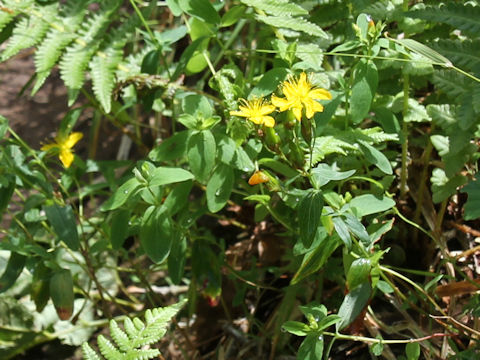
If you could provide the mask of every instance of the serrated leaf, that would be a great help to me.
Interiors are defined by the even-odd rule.
[[[280,16],[276,16],[256,15],[256,19],[267,24],[272,26],[276,28],[285,28],[291,30],[303,32],[313,36],[316,36],[321,38],[328,39],[328,35],[318,26],[302,18],[296,18]]]

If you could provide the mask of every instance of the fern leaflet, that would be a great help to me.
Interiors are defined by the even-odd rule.
[[[13,35],[9,40],[8,44],[1,56],[0,61],[4,61],[15,55],[20,51],[35,45],[43,39],[49,28],[49,23],[57,12],[56,9],[58,5],[54,3],[54,5],[45,6],[41,8],[36,7],[32,10],[41,16],[26,17],[20,20],[13,30]]]
[[[455,65],[468,70],[476,69],[475,68],[480,66],[480,40],[473,40],[475,41],[467,40],[464,41],[447,39],[442,39],[432,44],[433,48],[444,55],[452,61]]]
[[[434,75],[432,81],[436,87],[444,92],[451,98],[456,99],[464,93],[471,83],[464,76],[452,71],[442,70],[434,71]]]
[[[309,13],[305,9],[298,5],[288,1],[282,0],[241,0],[241,2],[248,6],[254,7],[259,10],[264,12],[270,15],[277,16],[285,16],[306,15]]]
[[[133,17],[128,21],[123,23],[116,33],[105,42],[100,50],[93,58],[89,65],[91,70],[93,86],[93,91],[107,114],[111,111],[111,102],[112,94],[115,84],[115,72],[117,67],[123,58],[123,48],[128,40],[128,34],[132,33],[138,23],[138,17]]]
[[[472,33],[473,35],[480,36],[480,7],[467,4],[449,2],[449,3],[433,7],[432,6],[408,12],[405,14],[410,17],[445,23],[464,31]]]
[[[271,26],[278,28],[285,28],[291,30],[303,32],[310,35],[319,37],[327,39],[328,35],[318,26],[302,18],[295,18],[283,16],[272,16],[256,15],[257,20],[261,21]]]

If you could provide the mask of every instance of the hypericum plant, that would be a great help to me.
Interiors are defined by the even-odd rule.
[[[124,330],[121,329],[115,320],[110,320],[110,334],[116,346],[102,335],[97,338],[99,350],[106,360],[139,360],[152,359],[160,355],[159,349],[150,349],[149,347],[157,342],[165,335],[169,321],[176,315],[186,302],[186,299],[176,304],[161,308],[150,309],[145,312],[145,323],[136,317],[132,319],[127,317],[124,321]],[[100,360],[101,358],[90,346],[86,341],[82,346],[83,355],[85,360]]]

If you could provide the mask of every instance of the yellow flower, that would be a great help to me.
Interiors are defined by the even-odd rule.
[[[41,148],[42,151],[47,151],[52,149],[56,149],[59,153],[59,158],[66,169],[70,167],[74,159],[74,155],[72,149],[75,145],[83,136],[83,134],[79,132],[74,132],[67,136],[59,136],[55,137],[54,143],[43,145]]]
[[[314,87],[309,81],[306,74],[302,72],[298,80],[292,77],[283,82],[282,89],[285,98],[279,98],[272,94],[272,104],[279,108],[280,112],[291,109],[296,119],[300,121],[302,117],[302,111],[304,107],[307,119],[312,118],[315,113],[323,111],[323,106],[315,100],[330,100],[332,97],[328,91],[324,89]]]
[[[258,125],[264,125],[267,127],[272,127],[275,125],[275,121],[273,117],[267,115],[275,111],[275,106],[272,105],[265,101],[261,98],[248,101],[244,99],[239,100],[244,104],[239,106],[240,111],[230,111],[230,115],[233,115],[246,118],[254,123]]]

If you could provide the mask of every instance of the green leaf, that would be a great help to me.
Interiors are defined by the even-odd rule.
[[[121,206],[134,194],[136,190],[140,188],[141,184],[135,177],[133,177],[120,186],[110,198],[99,208],[103,211],[113,210]]]
[[[385,294],[389,294],[393,292],[394,292],[394,290],[391,285],[386,282],[382,280],[379,280],[376,285],[377,288]]]
[[[213,110],[212,106],[209,101],[205,96],[197,94],[193,94],[185,97],[182,101],[182,108],[185,113],[196,117],[205,118],[211,117],[213,114]]]
[[[269,95],[276,90],[281,82],[285,80],[289,72],[287,68],[279,67],[270,70],[266,72],[258,83],[253,89],[250,93],[249,98],[257,98],[264,97]]]
[[[353,261],[348,271],[347,276],[347,283],[348,289],[353,289],[363,283],[367,282],[369,279],[371,268],[372,268],[370,260],[365,258],[361,258]]]
[[[255,169],[255,165],[252,160],[248,154],[243,148],[239,146],[239,147],[236,148],[234,162],[234,166],[241,171],[249,173],[254,171]]]
[[[325,185],[331,181],[342,180],[346,179],[354,174],[357,170],[349,170],[344,172],[338,171],[334,165],[330,166],[331,165],[320,163],[316,168],[312,169],[311,173],[312,175],[312,179],[315,183],[317,187],[321,187]]]
[[[7,291],[10,287],[14,285],[16,281],[22,272],[26,263],[27,257],[23,255],[16,252],[11,252],[10,256],[5,269],[0,279],[0,293]]]
[[[326,329],[332,325],[335,324],[341,320],[341,318],[337,315],[332,314],[334,315],[329,315],[321,319],[318,323],[318,330],[321,331]]]
[[[212,5],[209,0],[178,0],[178,4],[183,11],[192,16],[207,23],[212,24],[219,24],[221,20],[220,16]]]
[[[367,115],[370,109],[371,104],[377,88],[378,82],[378,72],[374,62],[363,59],[356,66],[354,74],[354,81],[350,101],[351,111],[351,115],[353,123],[356,124],[360,123]]]
[[[223,208],[226,204],[230,197],[233,187],[234,179],[234,175],[233,170],[230,166],[220,163],[216,168],[207,184],[206,191],[207,204],[209,211],[213,213],[217,212]]]
[[[282,325],[282,329],[288,332],[298,336],[303,336],[307,335],[310,331],[310,327],[307,325],[301,322],[295,321],[287,321]]]
[[[76,224],[75,217],[72,210],[71,206],[61,206],[57,204],[49,206],[45,206],[44,208],[48,221],[49,221],[58,237],[59,240],[65,242],[69,248],[75,251],[79,250],[79,239]]]
[[[332,217],[332,220],[335,230],[348,249],[350,249],[352,245],[352,242],[348,226],[347,225],[344,221],[342,217],[338,216],[334,217]]]
[[[417,53],[431,60],[436,63],[444,66],[449,67],[453,66],[449,59],[446,58],[434,50],[423,44],[415,40],[411,39],[396,39],[395,41],[401,44],[408,49]]]
[[[324,343],[323,336],[314,333],[308,334],[301,344],[298,351],[297,356],[297,360],[320,360],[322,359]]]
[[[339,309],[338,314],[342,319],[341,321],[336,324],[337,331],[344,329],[354,321],[368,303],[372,292],[371,286],[369,282],[364,282],[356,287],[350,292],[346,295]]]
[[[358,140],[358,143],[365,157],[370,163],[374,165],[378,168],[383,172],[390,175],[394,172],[393,171],[389,161],[387,157],[381,152],[367,142],[362,140]]]
[[[336,249],[340,244],[339,239],[335,236],[329,236],[320,243],[316,248],[305,255],[299,268],[292,279],[291,282],[292,285],[297,283],[302,280],[306,277],[314,273],[320,269],[324,265],[331,255]]]
[[[178,79],[183,72],[184,72],[187,65],[191,59],[194,55],[194,54],[207,38],[203,37],[200,37],[191,43],[183,52],[179,60],[176,68],[174,73],[172,75],[170,80],[172,82]]]
[[[288,178],[292,178],[298,175],[298,172],[289,166],[282,162],[271,158],[262,158],[258,160],[258,164],[265,167],[269,168],[277,173],[282,175]]]
[[[246,8],[241,5],[237,5],[232,7],[222,16],[221,21],[221,27],[228,27],[236,23],[236,22],[244,17]]]
[[[163,205],[167,210],[169,216],[172,216],[179,212],[186,204],[190,195],[190,192],[193,186],[193,181],[186,181],[178,184],[172,189],[164,201]]]
[[[151,206],[145,213],[143,217],[139,235],[141,244],[148,257],[155,263],[161,263],[166,259],[170,252],[171,246],[173,240],[172,235],[172,225],[170,220],[163,208]]]
[[[113,249],[117,250],[121,248],[124,242],[128,235],[128,231],[131,214],[131,210],[117,210],[113,215],[111,223],[111,228],[110,239]]]
[[[455,175],[451,178],[448,178],[443,169],[435,168],[432,172],[431,182],[432,186],[431,185],[433,195],[432,198],[434,203],[439,203],[446,199],[457,192],[457,188],[465,184],[467,180],[465,176],[459,175]]]
[[[364,245],[368,247],[370,244],[370,237],[367,231],[364,226],[357,218],[357,217],[349,213],[345,213],[343,216],[345,222],[348,227],[350,232],[352,233],[364,243]]]
[[[191,132],[187,130],[185,130],[176,133],[163,141],[157,146],[148,154],[148,158],[154,161],[169,161],[177,159],[181,157],[185,154],[187,147],[188,140]]]
[[[385,211],[395,206],[395,202],[393,199],[383,196],[378,197],[372,194],[365,194],[356,197],[352,199],[349,203],[351,208],[356,208],[359,216],[362,217],[368,215]]]
[[[4,117],[0,115],[0,138],[4,138],[5,135],[8,129],[8,122],[7,118]]]
[[[185,236],[177,236],[172,243],[171,250],[167,260],[168,266],[168,273],[171,279],[174,284],[180,284],[182,280],[183,275],[186,261],[187,244],[187,240]]]
[[[466,220],[474,220],[480,218],[480,177],[477,177],[477,179],[470,182],[460,190],[463,193],[467,193],[468,197],[467,201],[463,207],[465,213],[464,218]]]
[[[53,275],[50,280],[50,295],[58,315],[61,320],[66,320],[70,318],[73,312],[74,301],[74,297],[73,280],[70,270],[65,269],[61,269],[56,271]]]
[[[1,221],[4,212],[8,205],[16,187],[15,179],[11,179],[6,185],[7,186],[1,186],[0,189],[0,219]]]
[[[376,356],[380,356],[383,352],[384,346],[382,342],[379,342],[372,345],[371,348],[372,353]]]
[[[190,138],[188,144],[187,157],[192,172],[197,180],[202,183],[206,183],[215,164],[216,150],[216,145],[214,136],[210,131],[206,130],[193,134]]]
[[[297,208],[299,223],[299,228],[300,238],[303,244],[307,248],[310,246],[317,231],[317,229],[320,224],[320,218],[323,207],[323,198],[321,192],[312,190],[307,193],[301,200]]]
[[[420,355],[420,346],[418,342],[413,342],[415,343],[408,343],[405,348],[405,352],[407,356],[407,360],[415,360],[419,359]]]
[[[158,167],[153,170],[149,182],[149,186],[158,186],[180,182],[186,181],[194,178],[194,175],[188,171],[181,168],[163,167]]]

